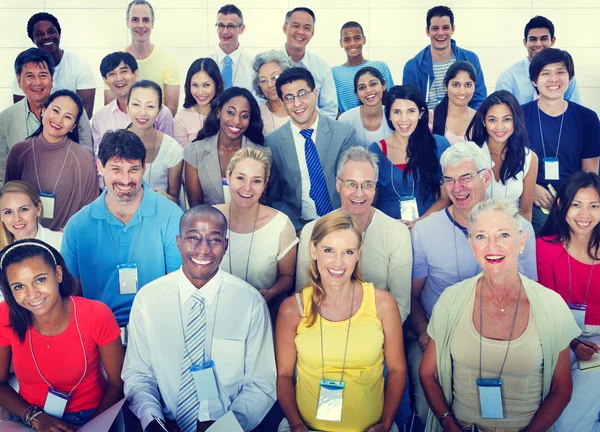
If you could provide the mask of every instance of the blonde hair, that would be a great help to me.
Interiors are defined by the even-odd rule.
[[[330,213],[318,219],[315,225],[309,242],[316,247],[326,236],[334,232],[342,230],[351,230],[356,234],[359,246],[362,244],[362,234],[358,225],[349,213],[344,210],[339,210]],[[326,294],[321,283],[321,277],[318,269],[316,260],[311,260],[308,267],[308,282],[304,289],[311,286],[313,290],[311,306],[307,310],[308,327],[312,326],[316,322],[319,308],[326,298]],[[362,282],[359,262],[358,260],[351,276],[352,281]]]
[[[33,186],[26,182],[15,180],[13,181],[9,181],[0,188],[0,200],[6,193],[21,193],[30,198],[35,207],[41,206],[41,200],[37,192]],[[7,229],[4,223],[0,223],[0,250],[11,244],[15,241],[13,234]],[[43,217],[43,207],[42,212],[38,220]]]
[[[237,163],[245,159],[252,159],[262,164],[264,169],[265,187],[268,183],[270,175],[270,164],[269,160],[265,154],[260,150],[255,148],[249,147],[241,148],[232,156],[229,162],[227,169],[227,176],[230,177]]]
[[[469,233],[471,233],[475,224],[483,214],[494,212],[503,213],[509,221],[511,221],[518,232],[523,232],[523,224],[521,219],[519,216],[519,210],[513,202],[509,202],[503,199],[492,198],[475,205],[471,211],[469,223]]]

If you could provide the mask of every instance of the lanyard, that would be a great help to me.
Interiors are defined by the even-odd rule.
[[[355,292],[355,282],[353,282],[352,298],[350,306],[350,315],[348,320],[347,335],[345,346],[340,382],[343,382],[343,378],[344,374],[345,366],[349,336],[350,326],[351,322],[353,305]],[[319,314],[320,335],[321,345],[322,369],[322,379],[325,380],[324,373],[324,347],[323,340],[322,321],[322,317],[320,313]]]
[[[110,236],[111,241],[115,255],[118,266],[119,264],[120,266],[120,262],[117,250],[112,232],[112,230],[108,221],[109,213],[107,208],[107,217],[106,222],[107,226]],[[137,253],[143,219],[141,220],[139,224],[138,234],[137,236],[136,243],[134,249],[133,261],[134,263],[137,255]]]
[[[458,251],[456,235],[456,228],[457,230],[459,224],[458,224],[450,213],[450,211],[448,207],[446,210],[445,210],[453,225],[453,234],[454,246],[455,256],[457,271],[458,282],[462,281],[463,280],[460,275],[460,271],[458,255]],[[465,235],[469,234],[463,231],[463,232]],[[477,266],[479,269],[479,264]]]
[[[403,197],[401,194],[399,194],[395,187],[394,182],[394,174],[393,176],[395,166],[390,156],[389,156],[391,152],[388,149],[388,153],[387,157],[390,163],[390,175],[392,188],[399,199],[399,201],[401,201]],[[414,198],[415,196],[415,185],[414,176],[411,175],[412,179],[412,192],[410,197],[408,198]],[[391,147],[390,145],[390,149],[391,151]]]
[[[565,247],[565,250],[567,253],[568,270],[569,278],[568,301],[567,303],[571,304],[571,287],[572,283],[571,272],[571,267],[570,263],[571,257],[567,249]],[[586,303],[592,275],[595,263],[595,261],[593,258],[585,293],[583,302],[584,306]]]
[[[244,281],[248,282],[249,261],[251,253],[253,242],[260,206],[257,202],[257,210],[252,232],[250,244],[247,258],[245,276]],[[232,257],[231,259],[232,251],[231,242],[233,233],[228,226],[229,236],[229,245],[228,249],[229,263],[230,274],[234,275],[232,265]],[[228,218],[230,224],[231,222],[231,217],[230,215],[231,203],[228,210]]]
[[[539,124],[540,134],[543,150],[544,155],[544,159],[546,159],[546,152],[543,132],[542,128],[541,117],[540,113],[539,102],[537,103],[538,113],[538,118]],[[558,158],[559,149],[561,141],[562,130],[564,118],[565,112],[566,114],[566,109],[564,110],[561,116],[561,120],[559,132],[557,145],[556,152],[556,158]]]
[[[80,384],[83,380],[87,373],[87,357],[78,321],[76,304],[71,296],[70,298],[73,308],[73,312],[75,319],[76,327],[79,337],[83,353],[84,359],[84,371],[80,379],[77,383],[71,390],[68,394],[70,396]],[[29,342],[31,355],[37,370],[40,376],[43,380],[50,388],[54,388],[47,380],[42,373],[39,366],[33,351],[32,343],[31,328],[28,330],[29,336]]]
[[[68,146],[64,160],[60,171],[54,187],[52,193],[55,196],[56,189],[65,167],[72,143],[72,140]],[[35,153],[35,136],[32,140],[32,152],[33,156],[34,166],[39,192],[41,193],[43,192],[41,187],[39,178],[36,158]]]
[[[506,362],[513,334],[515,328],[516,322],[520,300],[521,295],[523,287],[520,277],[520,283],[519,292],[513,320],[510,333],[506,352],[498,375],[497,379],[500,379]],[[482,278],[480,293],[480,315],[479,319],[480,323],[479,334],[480,334],[479,371],[479,379],[482,379],[482,332],[483,334],[482,318],[483,292],[484,278]]]

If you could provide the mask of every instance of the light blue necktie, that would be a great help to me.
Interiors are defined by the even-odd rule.
[[[328,193],[322,167],[315,144],[311,137],[314,131],[313,129],[306,129],[299,132],[305,139],[305,156],[311,185],[310,186],[309,196],[315,203],[318,216],[322,216],[332,211],[332,207]]]
[[[224,89],[229,89],[232,85],[232,60],[231,58],[228,54],[224,59],[224,63],[222,71],[222,76],[224,83]]]
[[[196,431],[200,403],[197,396],[196,389],[190,368],[192,362],[199,363],[204,361],[204,354],[206,330],[206,321],[204,300],[197,289],[192,296],[194,303],[188,317],[188,321],[185,333],[185,344],[184,355],[182,365],[176,420],[181,432],[192,432]]]

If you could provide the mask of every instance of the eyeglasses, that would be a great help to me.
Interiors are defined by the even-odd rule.
[[[238,25],[231,24],[227,24],[227,25],[220,23],[215,24],[215,25],[218,29],[218,30],[222,31],[226,29],[230,31],[231,31],[242,26],[242,24],[236,24]]]
[[[292,104],[297,97],[300,100],[306,100],[313,91],[301,90],[295,95],[291,94],[287,94],[283,96],[283,102],[287,104]]]
[[[353,180],[343,180],[339,177],[337,177],[339,181],[341,181],[345,188],[353,190],[357,190],[359,186],[360,186],[363,191],[370,191],[374,189],[375,187],[375,183],[371,181],[366,181],[362,183],[359,183]]]
[[[272,76],[272,77],[268,79],[264,78],[260,79],[258,82],[260,86],[265,86],[269,84],[275,85],[277,80],[279,77],[279,75],[275,75],[277,76]]]
[[[465,174],[461,176],[457,179],[455,179],[447,177],[443,177],[440,183],[442,185],[450,186],[454,186],[456,182],[457,182],[462,185],[466,185],[470,183],[475,176],[476,175],[486,170],[482,169],[474,173]]]

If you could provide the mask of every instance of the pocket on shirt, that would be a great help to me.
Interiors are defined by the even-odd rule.
[[[245,348],[245,341],[239,340],[220,339],[214,338],[212,346],[212,357],[215,363],[218,381],[223,385],[229,386],[242,381],[244,370]]]

